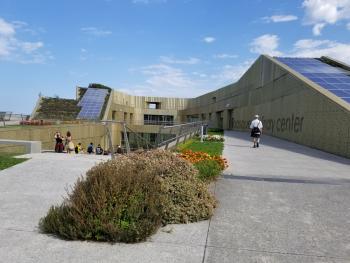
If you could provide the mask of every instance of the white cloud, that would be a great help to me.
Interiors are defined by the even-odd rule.
[[[156,65],[151,65],[143,68],[142,71],[143,74],[150,77],[145,82],[155,88],[167,88],[174,89],[183,88],[187,89],[194,85],[193,81],[189,79],[186,75],[181,69],[175,68],[165,64],[154,64]]]
[[[162,63],[158,64],[154,64],[137,69],[131,69],[129,72],[133,74],[137,74],[141,73],[145,78],[144,82],[134,85],[130,86],[130,88],[124,88],[124,90],[128,92],[136,95],[151,96],[159,96],[182,97],[190,97],[194,95],[189,92],[199,89],[198,82],[192,77],[181,69],[176,67],[175,67]]]
[[[312,49],[324,46],[328,46],[332,44],[332,41],[326,40],[322,40],[304,39],[300,39],[302,40],[298,40],[294,45],[295,48],[299,50],[304,49]]]
[[[97,37],[99,37],[107,36],[113,33],[111,31],[99,29],[95,27],[84,27],[80,29],[82,30],[81,31],[85,33],[86,34]]]
[[[6,36],[10,37],[8,36],[13,36],[15,33],[15,26],[12,24],[5,21],[4,19],[0,18],[0,35],[4,37]]]
[[[211,79],[215,81],[217,86],[219,87],[221,86],[230,84],[235,82],[239,80],[252,64],[254,60],[247,60],[245,62],[233,65],[226,65],[222,67],[218,73],[210,75]]]
[[[238,55],[232,54],[220,53],[222,54],[215,54],[213,57],[217,59],[225,59],[238,58]]]
[[[41,42],[23,42],[19,44],[24,52],[28,54],[29,54],[44,46],[45,45]]]
[[[330,24],[334,24],[342,20],[350,20],[350,0],[304,0],[302,5],[305,10],[305,23],[314,26],[313,31],[314,35],[320,35],[322,30],[326,25]]]
[[[172,57],[165,56],[161,56],[160,58],[161,62],[168,64],[184,64],[191,65],[198,64],[200,61],[200,59],[193,57],[191,57],[187,59],[176,59]]]
[[[157,96],[195,97],[208,92],[212,90],[232,83],[238,80],[243,75],[253,62],[252,60],[232,65],[227,65],[211,70],[211,74],[201,71],[196,71],[188,72],[178,67],[174,67],[168,64],[163,63],[146,66],[139,69],[132,69],[128,72],[132,74],[137,74],[141,73],[145,78],[144,82],[122,89],[125,91],[136,95]]]
[[[347,29],[350,30],[350,21],[347,25]]]
[[[303,39],[298,41],[294,44],[294,49],[290,56],[305,57],[315,57],[328,56],[337,59],[346,63],[350,63],[350,43],[341,43],[336,41],[326,40]]]
[[[275,22],[273,23],[288,22],[298,20],[298,17],[294,15],[275,15],[268,17],[264,17],[263,20],[267,22]]]
[[[208,37],[204,37],[203,40],[204,42],[208,43],[212,43],[216,41],[216,38],[209,36]]]
[[[324,28],[326,24],[324,23],[318,23],[314,25],[313,28],[313,34],[316,36],[320,36],[321,34],[322,29]]]
[[[206,78],[207,76],[207,74],[203,73],[196,72],[192,72],[192,75],[197,76],[201,78]]]
[[[263,54],[267,54],[273,56],[279,56],[283,54],[279,51],[277,49],[279,45],[279,36],[275,35],[266,34],[261,36],[254,39],[250,44],[251,48],[250,51],[253,53]]]
[[[41,51],[44,46],[44,43],[40,41],[36,42],[23,41],[16,36],[17,30],[24,26],[27,26],[27,24],[23,22],[17,22],[19,21],[11,22],[6,21],[0,17],[0,59],[2,60],[13,61],[25,64],[34,63],[45,63],[47,59],[53,59],[53,56],[48,52],[43,52]]]

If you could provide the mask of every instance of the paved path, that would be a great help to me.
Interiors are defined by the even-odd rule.
[[[72,186],[78,177],[95,164],[107,158],[103,156],[73,155],[50,153],[29,155],[32,159],[0,172],[0,263],[39,263],[52,263],[71,262],[75,263],[104,262],[122,263],[126,262],[135,263],[143,262],[156,263],[176,262],[201,263],[203,259],[209,221],[205,221],[193,224],[168,226],[161,230],[147,242],[136,244],[114,244],[74,241],[65,241],[54,237],[39,233],[37,228],[39,219],[45,215],[51,205],[61,203],[67,187]]]
[[[152,263],[183,262],[195,263],[228,262],[350,262],[350,160],[338,157],[273,138],[264,137],[261,148],[252,150],[246,134],[227,132],[224,154],[230,161],[230,167],[216,184],[215,191],[220,203],[212,220],[193,224],[168,226],[160,231],[146,242],[138,244],[114,244],[74,241],[64,241],[38,232],[37,226],[40,218],[44,216],[50,206],[61,202],[67,187],[73,185],[77,178],[96,163],[105,160],[105,156],[72,155],[51,153],[30,155],[32,159],[0,172],[0,262],[75,262],[148,262]]]
[[[247,134],[236,132],[226,132],[226,137],[224,155],[229,159],[230,165],[223,177],[216,183],[216,195],[220,202],[219,206],[210,224],[205,260],[207,262],[350,262],[350,160],[270,137],[264,136],[260,148],[253,149]]]

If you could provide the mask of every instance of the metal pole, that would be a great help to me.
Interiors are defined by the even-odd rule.
[[[127,133],[126,124],[124,121],[123,125],[124,133],[124,141],[126,149],[127,154],[131,153],[130,152],[130,147],[128,138]]]
[[[201,127],[201,140],[199,141],[203,142],[203,136],[204,128],[202,124]]]
[[[164,128],[164,125],[162,128],[162,126],[161,124],[159,127],[158,135],[156,139],[156,148],[158,148],[161,142],[161,133],[163,127]]]
[[[180,138],[180,137],[182,134],[182,132],[183,126],[181,126],[177,137],[178,137],[176,141],[176,145],[178,145]]]
[[[111,159],[114,159],[115,158],[113,146],[112,140],[111,131],[109,127],[109,123],[103,122],[102,121],[102,125],[104,125],[106,130],[108,145],[109,143],[109,150],[110,148],[112,152],[111,153]]]

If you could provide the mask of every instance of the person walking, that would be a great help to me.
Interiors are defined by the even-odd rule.
[[[258,148],[259,146],[260,141],[260,137],[262,133],[263,124],[262,123],[259,119],[259,115],[255,115],[254,118],[254,119],[251,123],[250,127],[251,131],[251,136],[253,139],[253,148]]]

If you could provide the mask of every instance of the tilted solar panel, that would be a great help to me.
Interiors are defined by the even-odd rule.
[[[345,73],[345,71],[335,67],[333,67],[319,60],[312,58],[298,58],[276,57],[277,60],[283,63],[319,85],[324,88],[331,92],[337,96],[350,103],[350,76]]]
[[[79,113],[77,118],[80,119],[99,119],[100,117],[101,111],[105,101],[105,99],[108,93],[108,90],[104,89],[90,88],[88,88],[83,97],[77,105],[82,107],[80,112]]]

